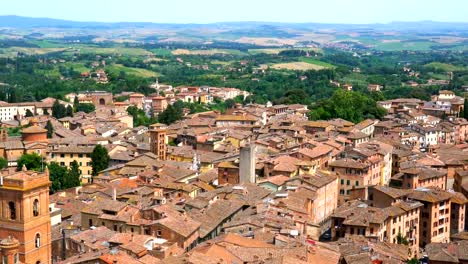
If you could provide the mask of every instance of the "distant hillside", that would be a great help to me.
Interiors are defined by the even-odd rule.
[[[446,30],[455,31],[468,31],[468,23],[454,23],[429,21],[415,22],[394,22],[386,24],[332,24],[310,23],[291,23],[269,22],[224,22],[209,24],[181,24],[161,23],[139,22],[120,22],[116,23],[94,22],[83,22],[46,18],[35,18],[9,15],[11,16],[0,16],[0,27],[19,28],[97,28],[95,29],[104,28],[157,28],[180,29],[184,29],[201,27],[208,28],[243,29],[250,29],[268,26],[289,28],[308,29],[323,29],[332,28],[338,30],[346,30],[357,29],[362,30],[366,29],[379,30],[389,30],[404,31],[408,30],[431,31],[441,31]]]

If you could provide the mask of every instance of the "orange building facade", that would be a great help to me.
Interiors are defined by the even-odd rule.
[[[30,264],[51,263],[51,224],[49,210],[49,187],[50,183],[49,179],[48,170],[44,173],[39,173],[31,171],[21,171],[5,176],[0,176],[0,237],[4,243],[0,243],[0,252],[2,260],[9,260],[8,263],[14,263],[18,261]]]

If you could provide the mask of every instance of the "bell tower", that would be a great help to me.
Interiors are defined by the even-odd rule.
[[[20,262],[24,263],[41,264],[51,263],[51,225],[49,209],[49,185],[50,185],[48,168],[46,168],[44,173],[24,170],[7,175],[0,175],[0,239],[7,241],[17,241],[18,245],[14,251],[8,250],[8,257],[18,258]],[[0,242],[0,248],[2,248],[2,252],[9,248],[3,249]]]

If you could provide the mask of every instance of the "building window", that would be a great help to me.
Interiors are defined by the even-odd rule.
[[[10,218],[11,220],[15,220],[16,218],[16,206],[14,202],[10,201],[8,204],[10,212]]]
[[[93,220],[91,219],[89,219],[89,223],[88,221],[89,225],[89,227],[93,226]]]
[[[347,185],[350,185],[350,180],[347,180]]]
[[[38,234],[40,233],[36,234],[35,239],[35,247],[38,248],[40,247],[40,242],[41,244],[40,239],[40,234]]]
[[[8,259],[6,255],[5,254],[2,258],[2,264],[8,264]]]
[[[63,154],[60,154],[60,157],[63,158],[65,157],[65,154],[61,153]]]
[[[33,203],[33,216],[37,217],[39,214],[39,203],[38,199],[35,199]]]
[[[14,264],[17,264],[19,261],[19,255],[17,252],[14,256]]]
[[[356,181],[355,184],[355,186],[359,186],[359,181]]]

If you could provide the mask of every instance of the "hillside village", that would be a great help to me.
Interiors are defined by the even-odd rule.
[[[24,103],[0,103],[1,132],[0,137],[0,156],[8,162],[1,172],[0,188],[4,194],[1,223],[27,224],[44,228],[42,233],[32,234],[34,245],[24,244],[29,231],[16,238],[9,236],[0,241],[0,248],[7,256],[26,263],[154,263],[405,263],[413,259],[424,259],[430,263],[464,263],[468,261],[467,205],[468,201],[468,121],[460,116],[465,99],[443,89],[429,101],[403,98],[377,102],[388,111],[382,120],[367,119],[357,124],[341,119],[308,121],[306,105],[236,104],[222,113],[215,110],[191,114],[185,110],[182,120],[169,124],[158,123],[134,127],[133,117],[126,112],[131,105],[155,117],[177,101],[211,104],[215,99],[222,101],[249,94],[234,88],[200,87],[176,87],[155,83],[155,94],[147,96],[130,92],[117,95],[98,91],[68,94],[65,101],[48,98],[40,102]],[[78,163],[81,185],[48,193],[52,171],[47,164],[54,163],[71,169],[73,161]],[[90,113],[80,112],[57,119],[52,114],[55,103],[71,108],[76,100],[83,104],[92,104],[97,108]],[[109,158],[106,169],[95,171],[92,155],[97,146],[103,146]],[[42,169],[38,172],[19,165],[23,156],[32,154],[41,156]],[[11,135],[10,130],[21,126],[20,135]],[[28,253],[28,247],[39,249],[44,253]],[[118,103],[115,98],[123,95],[129,98]]]

